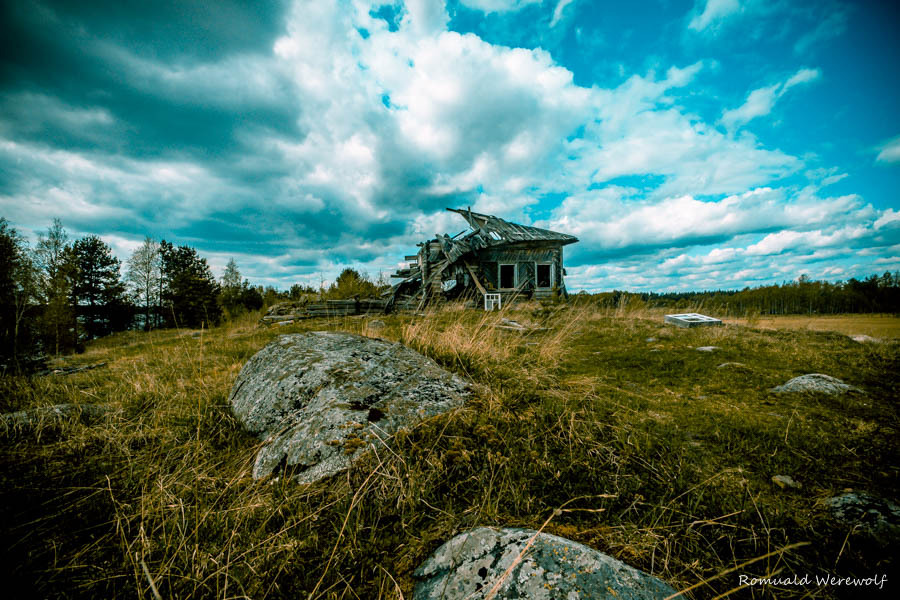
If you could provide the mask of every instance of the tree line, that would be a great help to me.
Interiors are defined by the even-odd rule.
[[[81,350],[86,341],[129,328],[208,327],[281,300],[298,297],[314,291],[311,287],[294,285],[288,293],[271,287],[253,286],[242,277],[233,259],[228,262],[221,283],[214,277],[206,260],[192,247],[147,237],[123,265],[113,254],[111,248],[95,234],[72,241],[59,219],[55,219],[32,248],[5,218],[0,219],[0,371],[28,369],[41,355]]]
[[[862,279],[851,278],[845,281],[833,282],[814,280],[803,274],[796,281],[739,290],[726,290],[659,293],[634,293],[618,290],[593,296],[595,302],[612,307],[638,303],[645,306],[680,310],[701,306],[706,310],[721,316],[741,317],[750,314],[773,315],[800,314],[887,313],[900,314],[900,272],[886,272],[881,275],[874,274]]]

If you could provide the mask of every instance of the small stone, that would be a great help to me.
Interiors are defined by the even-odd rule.
[[[657,341],[657,338],[653,337],[649,337],[645,339],[646,344],[647,343],[652,343]]]
[[[597,600],[613,598],[635,600],[660,600],[678,592],[662,581],[598,551],[564,538],[528,529],[480,527],[456,536],[438,548],[412,575],[417,581],[412,600],[460,600],[465,599],[484,600],[492,588],[497,587],[495,599],[526,598],[532,600],[570,599]]]
[[[827,395],[841,395],[852,391],[861,392],[858,388],[851,386],[836,378],[822,374],[808,374],[793,378],[784,384],[771,389],[770,391],[776,393],[800,393],[804,392],[819,393]]]
[[[866,335],[852,335],[851,339],[859,343],[878,343],[882,340]]]
[[[702,352],[713,352],[719,349],[721,349],[717,346],[700,346],[702,347],[697,347],[696,350]]]
[[[789,488],[798,489],[802,487],[802,485],[794,480],[790,476],[784,475],[776,475],[772,477],[772,481],[777,485],[782,488]]]
[[[375,330],[382,329],[386,327],[386,323],[379,319],[374,319],[367,324],[367,328]]]
[[[721,364],[716,367],[719,369],[748,369],[747,365],[743,363],[737,362],[727,362]]]

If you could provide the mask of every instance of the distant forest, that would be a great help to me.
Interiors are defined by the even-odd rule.
[[[192,247],[147,237],[123,265],[112,253],[112,249],[97,236],[91,235],[72,241],[59,220],[55,219],[47,231],[39,235],[35,246],[31,248],[6,219],[0,217],[0,373],[38,369],[47,356],[82,350],[86,341],[127,329],[188,328],[209,327],[284,300],[299,300],[313,293],[331,299],[376,295],[381,289],[362,273],[346,268],[329,287],[320,290],[296,284],[286,292],[273,287],[253,286],[243,278],[233,258],[227,265],[220,281],[214,277],[206,260]]]
[[[811,280],[808,276],[802,275],[795,281],[780,284],[735,290],[696,291],[660,293],[633,293],[625,291],[617,291],[591,295],[592,299],[602,305],[613,307],[625,304],[632,305],[639,303],[649,308],[657,307],[678,310],[701,307],[708,312],[721,316],[743,317],[749,314],[771,315],[804,314],[875,313],[900,313],[900,272],[886,272],[881,275],[873,275],[861,280],[853,278],[844,281],[832,282]]]

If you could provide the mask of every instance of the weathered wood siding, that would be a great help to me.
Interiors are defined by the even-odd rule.
[[[499,275],[498,270],[498,263],[495,261],[486,260],[478,264],[482,275],[481,280],[483,285],[484,285],[489,289],[498,289],[498,279]]]
[[[561,282],[561,247],[536,246],[525,247],[510,247],[486,249],[479,253],[479,266],[483,275],[483,281],[492,285],[495,289],[499,287],[499,264],[517,264],[517,285],[521,287],[521,291],[530,291],[535,289],[536,274],[535,263],[552,264],[554,270],[553,277],[557,287]]]

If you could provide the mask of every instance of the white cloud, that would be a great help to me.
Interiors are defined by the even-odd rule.
[[[821,72],[817,69],[802,68],[785,82],[781,90],[782,94],[794,86],[815,81],[820,78]]]
[[[419,36],[434,34],[445,29],[448,19],[444,1],[440,0],[405,0],[407,12],[403,22],[409,28]]]
[[[772,110],[777,100],[783,96],[789,89],[802,84],[813,82],[820,78],[821,74],[818,69],[803,68],[784,82],[751,91],[743,105],[737,108],[723,111],[721,122],[730,130],[745,124],[755,118],[769,114]]]
[[[635,189],[611,187],[568,197],[554,213],[548,224],[551,229],[570,232],[582,239],[588,247],[604,252],[620,254],[622,250],[640,253],[643,249],[659,247],[686,247],[706,244],[710,240],[730,240],[736,237],[777,229],[781,230],[755,245],[758,254],[779,240],[790,240],[806,231],[841,223],[847,228],[842,235],[846,236],[862,227],[871,231],[879,228],[875,210],[854,196],[827,198],[813,197],[803,200],[789,198],[787,189],[760,188],[714,201],[701,201],[689,196],[672,197],[657,201],[635,198]]]
[[[301,135],[240,129],[252,151],[217,168],[185,160],[132,159],[75,151],[58,151],[0,138],[0,153],[9,165],[19,160],[22,192],[0,198],[13,221],[32,224],[67,210],[74,223],[121,222],[154,231],[179,231],[205,220],[217,225],[228,216],[257,211],[278,247],[209,254],[217,268],[235,254],[246,277],[279,285],[335,275],[342,263],[355,262],[374,272],[392,266],[416,242],[440,232],[456,233],[464,224],[443,206],[465,204],[527,224],[540,198],[549,193],[568,196],[541,225],[580,236],[581,240],[566,255],[601,261],[615,255],[614,265],[572,266],[571,287],[667,287],[676,276],[697,286],[755,281],[788,273],[804,260],[823,261],[838,248],[866,243],[880,248],[896,237],[900,221],[895,211],[877,212],[855,196],[820,197],[820,189],[847,176],[834,169],[810,169],[805,160],[764,146],[750,134],[733,132],[751,120],[770,113],[785,92],[820,78],[819,70],[803,68],[780,82],[751,91],[743,105],[721,115],[727,134],[682,106],[709,69],[707,61],[632,75],[615,88],[583,87],[548,52],[490,44],[476,35],[447,32],[448,16],[444,2],[408,1],[398,24],[372,16],[370,3],[354,0],[347,3],[297,3],[270,55],[236,55],[206,64],[173,66],[109,49],[109,59],[126,72],[136,90],[217,107],[252,107],[283,103],[295,107]],[[696,9],[690,28],[710,32],[745,9],[743,3],[711,0]],[[80,119],[101,130],[118,124],[110,112],[60,105],[45,103],[58,121]],[[465,5],[488,12],[518,11],[530,1],[468,0]],[[229,168],[277,173],[256,186],[229,180]],[[900,137],[879,148],[878,162],[900,161]],[[551,26],[573,12],[571,0],[556,2]],[[811,184],[787,189],[779,180],[793,173],[803,174]],[[132,238],[121,232],[109,238],[125,251]],[[222,240],[246,223],[224,224]]]
[[[900,224],[900,211],[889,208],[883,212],[879,218],[875,221],[874,225],[875,229],[880,229],[890,224]]]
[[[879,152],[876,158],[876,162],[893,164],[894,163],[900,163],[900,136],[897,136],[879,146]]]
[[[561,20],[564,12],[566,8],[570,5],[574,3],[574,0],[558,0],[555,8],[553,14],[551,21],[549,25],[551,28],[556,26]]]
[[[743,124],[759,116],[769,114],[774,106],[777,93],[781,86],[777,85],[771,86],[754,90],[749,94],[744,104],[735,109],[724,111],[721,121],[728,127],[731,128],[737,125]]]
[[[512,12],[517,11],[528,5],[540,3],[543,0],[460,0],[460,3],[470,8],[476,9],[486,13],[496,12],[494,13]]]
[[[714,29],[725,20],[742,11],[742,6],[740,0],[706,0],[701,12],[699,3],[694,10],[694,15],[688,25],[688,28],[697,31],[701,31],[709,29]]]

